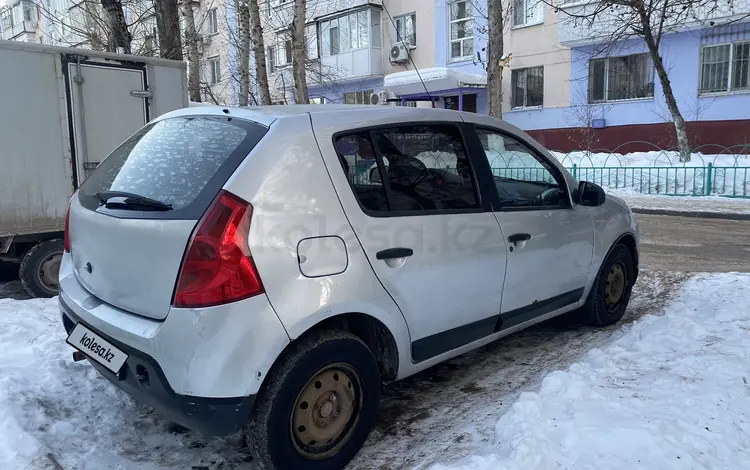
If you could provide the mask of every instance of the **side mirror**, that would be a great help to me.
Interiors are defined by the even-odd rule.
[[[606,195],[602,187],[594,183],[585,181],[581,181],[578,186],[576,198],[578,203],[583,206],[595,207],[603,205],[606,199]]]

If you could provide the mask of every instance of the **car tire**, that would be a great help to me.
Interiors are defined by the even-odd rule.
[[[258,396],[245,433],[249,448],[264,469],[342,470],[357,453],[366,440],[375,422],[379,406],[381,381],[377,363],[368,347],[357,337],[345,331],[319,331],[302,338],[290,347],[273,367]]]
[[[632,255],[629,249],[622,245],[616,245],[611,251],[605,260],[594,282],[585,304],[579,311],[579,317],[582,322],[594,326],[607,326],[617,323],[623,316],[629,302],[635,277],[634,265]]]
[[[26,292],[33,297],[52,297],[59,294],[59,270],[64,250],[64,241],[60,239],[53,239],[36,244],[26,253],[22,260],[19,270],[19,277]]]

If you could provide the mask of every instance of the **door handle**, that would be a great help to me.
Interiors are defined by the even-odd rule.
[[[392,248],[384,250],[377,252],[376,257],[379,260],[408,257],[413,255],[413,249],[408,248],[397,247],[399,248]]]
[[[517,234],[510,235],[508,238],[508,242],[512,243],[516,243],[524,241],[527,241],[531,239],[531,235],[527,233],[515,233]]]

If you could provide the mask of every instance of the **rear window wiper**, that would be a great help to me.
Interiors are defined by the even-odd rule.
[[[125,209],[136,210],[168,211],[173,210],[172,205],[144,196],[132,193],[120,191],[104,191],[95,193],[101,204],[107,206],[117,206]],[[113,200],[117,198],[121,200]]]

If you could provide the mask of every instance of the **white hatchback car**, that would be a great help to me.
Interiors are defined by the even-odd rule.
[[[623,316],[638,272],[638,227],[627,205],[592,183],[578,182],[548,152],[519,129],[491,117],[441,110],[394,107],[322,105],[235,109],[205,107],[180,110],[157,119],[132,136],[101,163],[70,201],[58,298],[69,343],[116,386],[186,427],[222,436],[243,430],[256,457],[268,469],[343,469],[364,443],[377,417],[381,383],[397,380],[536,323],[576,309],[581,320],[596,325],[614,324]]]

